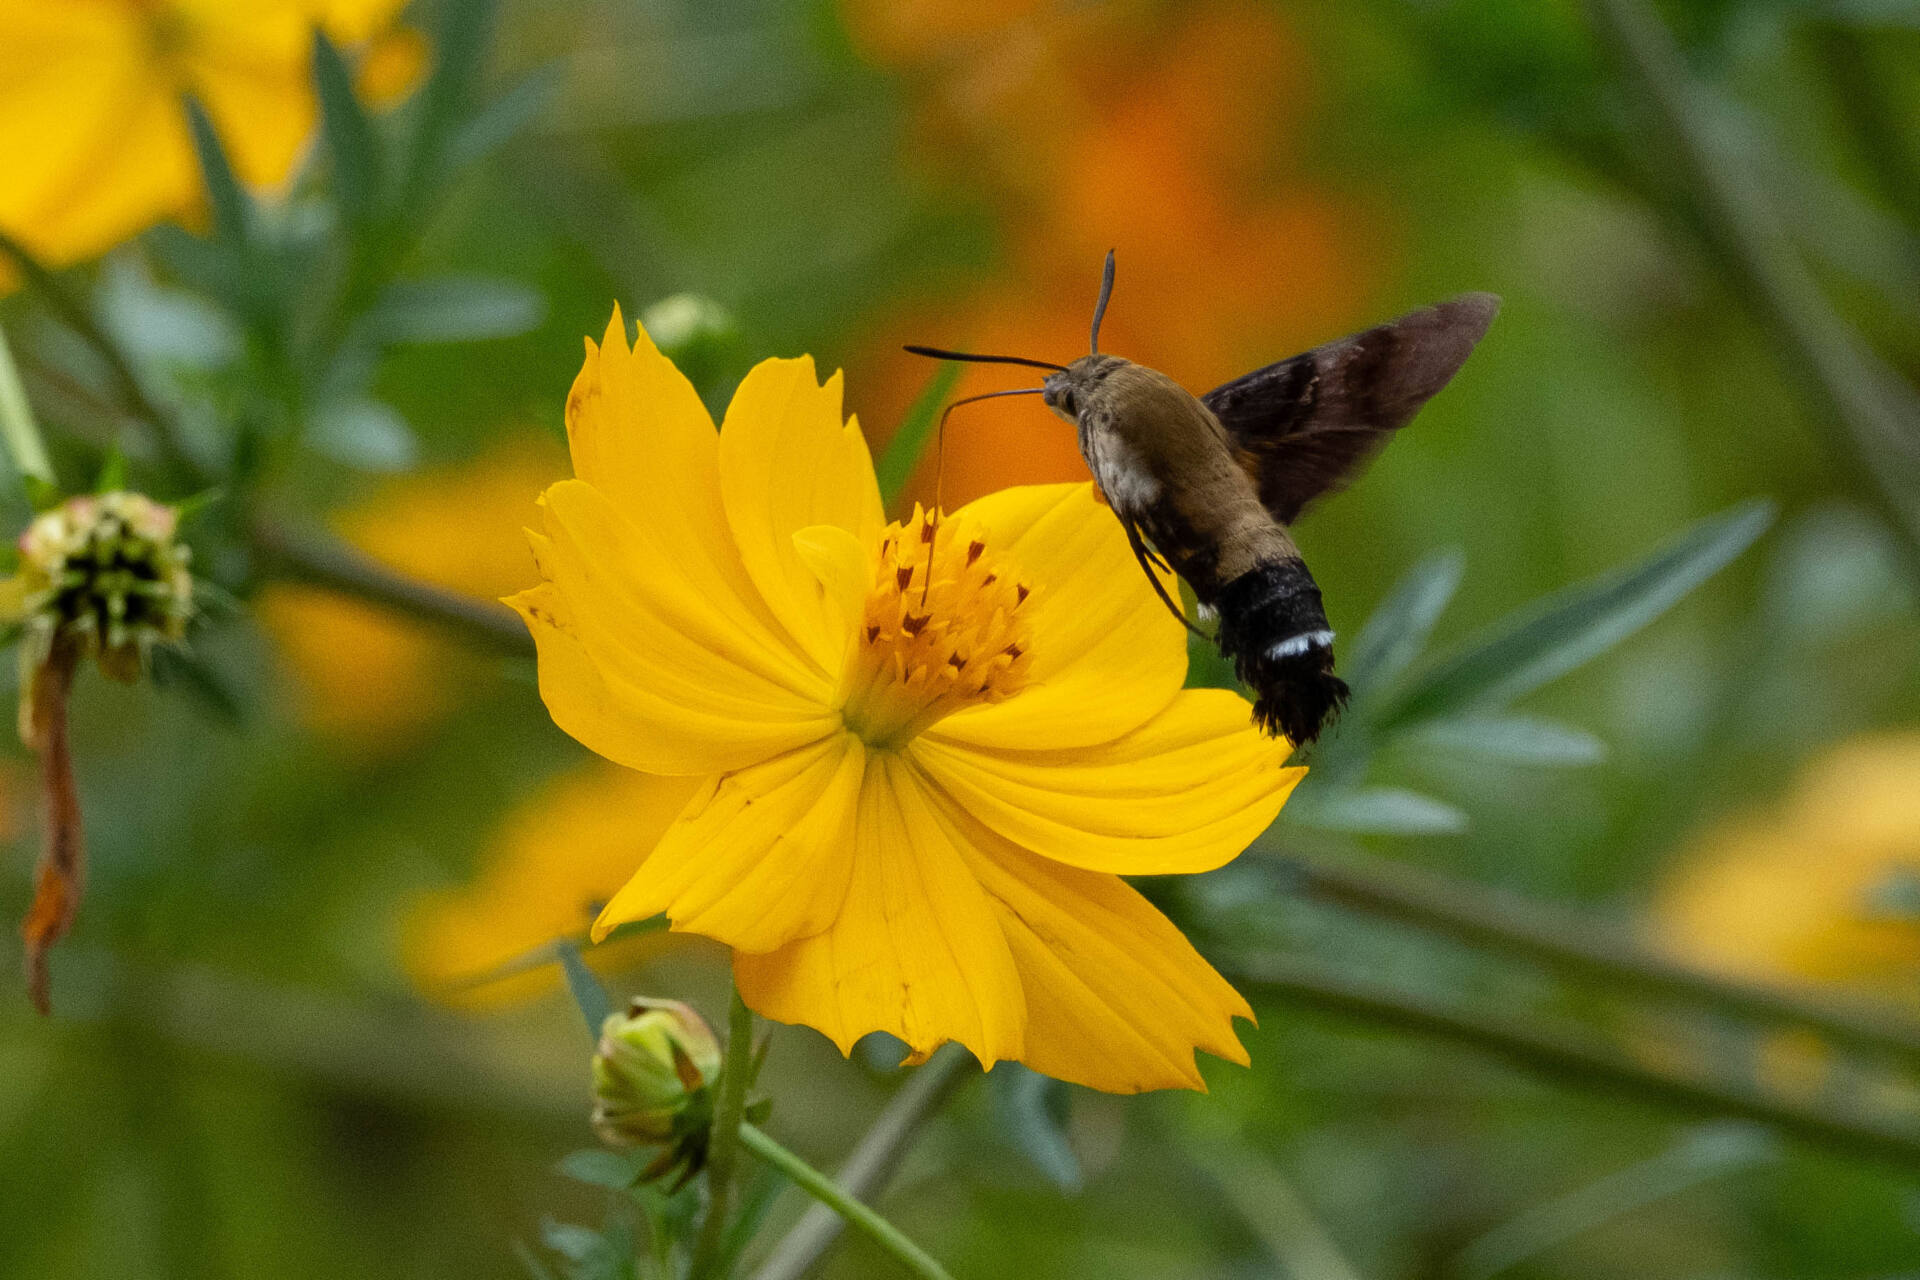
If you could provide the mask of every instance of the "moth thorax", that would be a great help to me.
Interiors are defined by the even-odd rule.
[[[950,516],[935,517],[917,506],[910,520],[889,526],[883,535],[874,584],[868,594],[845,680],[843,715],[848,726],[872,748],[895,748],[946,716],[970,706],[1003,701],[1025,688],[1032,660],[1030,638],[1031,588],[990,551],[985,530]]]

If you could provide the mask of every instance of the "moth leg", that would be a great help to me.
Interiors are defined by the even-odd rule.
[[[1122,524],[1134,555],[1153,589],[1172,615],[1191,633],[1206,639],[1207,634],[1188,620],[1180,606],[1172,599],[1154,568],[1156,563],[1171,573],[1172,571],[1163,558],[1146,546],[1134,522],[1122,520]]]

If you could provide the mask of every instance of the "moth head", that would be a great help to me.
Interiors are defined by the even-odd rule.
[[[1041,391],[1043,402],[1058,415],[1068,421],[1077,421],[1080,414],[1099,392],[1101,386],[1113,370],[1126,363],[1121,358],[1103,354],[1082,357],[1069,366],[1046,377]]]

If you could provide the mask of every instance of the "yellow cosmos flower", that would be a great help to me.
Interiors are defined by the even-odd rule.
[[[1836,983],[1910,999],[1920,972],[1920,919],[1890,903],[1901,878],[1920,878],[1920,732],[1872,734],[1843,744],[1810,765],[1774,812],[1734,819],[1707,832],[1689,850],[1655,906],[1654,925],[1669,948],[1690,961],[1742,976]]]
[[[89,258],[158,220],[191,210],[198,201],[198,173],[180,97],[190,92],[203,101],[243,181],[261,188],[285,180],[313,130],[317,109],[308,71],[313,29],[322,26],[343,48],[367,48],[361,88],[375,99],[391,95],[412,79],[420,55],[413,37],[392,34],[392,22],[405,0],[0,0],[0,226],[54,265]]]
[[[738,388],[718,433],[693,388],[643,333],[630,349],[617,311],[600,348],[590,343],[566,413],[576,478],[547,489],[532,545],[544,582],[512,599],[538,642],[541,693],[557,724],[602,756],[645,773],[699,778],[693,797],[598,919],[596,930],[665,912],[674,926],[729,944],[742,997],[765,1017],[818,1027],[844,1051],[869,1031],[889,1031],[919,1055],[958,1040],[986,1064],[1012,1058],[1064,1079],[1115,1092],[1203,1084],[1193,1049],[1246,1062],[1231,1021],[1252,1011],[1170,923],[1119,877],[1206,871],[1233,858],[1272,821],[1303,770],[1282,767],[1289,748],[1252,732],[1244,699],[1222,690],[1185,691],[1186,638],[1143,581],[1117,523],[1083,483],[1003,490],[942,518],[886,524],[865,440],[842,411],[839,374],[820,385],[810,358],[761,362]]]

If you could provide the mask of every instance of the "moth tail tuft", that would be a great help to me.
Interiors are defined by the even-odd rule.
[[[1332,631],[1328,628],[1318,590],[1302,561],[1290,558],[1261,565],[1224,586],[1216,602],[1221,622],[1217,640],[1223,653],[1234,660],[1239,679],[1255,693],[1254,724],[1271,736],[1284,736],[1298,748],[1312,743],[1349,698],[1348,686],[1333,673]]]
[[[1298,748],[1311,744],[1348,701],[1349,689],[1345,682],[1332,673],[1332,655],[1329,649],[1320,649],[1273,664],[1264,664],[1268,669],[1242,676],[1257,694],[1252,716],[1256,725],[1270,736],[1284,736]]]

